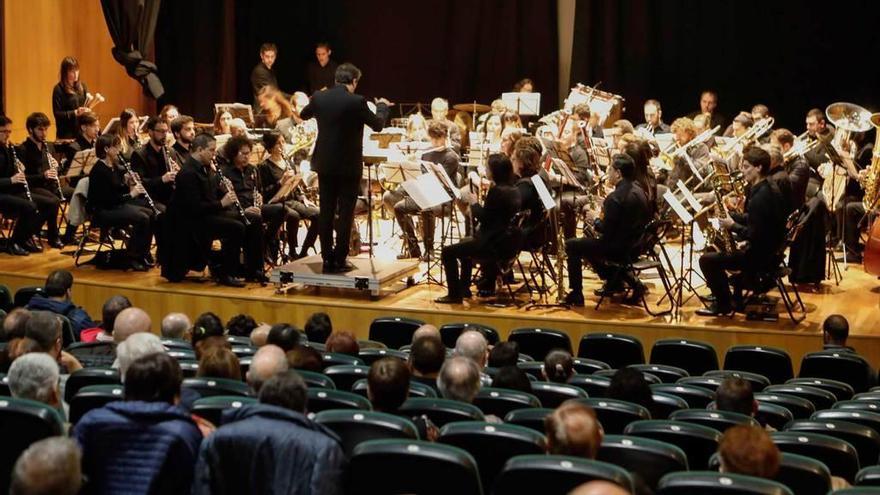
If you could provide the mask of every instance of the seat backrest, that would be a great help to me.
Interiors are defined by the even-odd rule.
[[[409,419],[380,412],[360,410],[325,410],[315,415],[314,420],[334,431],[342,441],[342,447],[347,456],[351,456],[356,446],[368,440],[391,439],[418,440],[418,431],[415,425]]]
[[[302,370],[296,369],[296,373],[300,375],[306,383],[309,388],[313,388],[336,389],[335,384],[331,378],[325,374],[306,370]]]
[[[509,459],[519,455],[544,454],[546,450],[546,442],[543,435],[531,429],[515,425],[480,422],[456,422],[445,425],[441,430],[438,442],[458,447],[470,453],[476,461],[479,469],[483,486],[491,487],[495,479]]]
[[[601,370],[607,370],[611,369],[611,366],[605,362],[600,360],[585,358],[573,358],[573,366],[576,372],[580,374],[591,374]]]
[[[8,313],[13,307],[13,298],[9,287],[3,284],[0,284],[0,310]]]
[[[336,365],[324,368],[324,374],[331,378],[335,385],[337,390],[346,391],[350,391],[353,383],[361,379],[367,378],[370,368],[362,365]]]
[[[124,391],[122,385],[91,385],[80,388],[69,403],[68,421],[74,426],[84,414],[92,410],[102,407],[111,402],[123,400]]]
[[[200,377],[184,379],[181,385],[182,388],[189,388],[196,391],[202,397],[218,396],[219,395],[248,397],[253,396],[253,391],[246,383],[239,381],[220,378]]]
[[[723,432],[729,427],[742,424],[758,426],[758,422],[752,417],[742,414],[729,411],[687,409],[685,410],[677,411],[670,415],[670,419],[677,421],[684,421],[699,424],[713,428],[719,431]]]
[[[671,472],[688,471],[688,460],[684,451],[675,445],[643,437],[619,435],[606,435],[603,440],[596,459],[619,466],[630,472],[631,476],[638,477],[653,490],[663,476]]]
[[[788,384],[805,385],[825,390],[834,394],[838,401],[851,399],[854,394],[852,387],[848,384],[840,381],[823,378],[794,378],[785,382]]]
[[[426,322],[417,319],[393,316],[391,317],[382,317],[374,319],[370,325],[368,339],[381,342],[391,349],[398,349],[402,346],[411,343],[413,335],[417,329]]]
[[[578,399],[578,401],[593,408],[606,434],[621,434],[625,431],[626,426],[635,421],[652,419],[650,413],[645,407],[636,404],[616,399],[596,398],[590,399]]]
[[[646,371],[642,371],[643,379],[649,384],[658,384],[663,382],[659,377],[650,373]],[[617,374],[618,370],[616,369],[610,369],[606,370],[599,370],[594,372],[593,376],[605,376],[613,379],[613,377]]]
[[[434,388],[422,383],[414,381],[410,382],[408,397],[426,397],[430,398],[437,397],[437,393]],[[351,392],[364,397],[368,397],[368,379],[360,379],[352,385]]]
[[[766,392],[754,394],[754,398],[760,403],[764,403],[773,404],[785,407],[792,413],[793,419],[807,419],[815,412],[815,408],[809,400],[789,394]]]
[[[601,360],[605,362],[615,369],[631,365],[645,363],[644,352],[641,341],[633,336],[604,332],[585,334],[581,339],[578,350],[578,357],[583,357]]]
[[[661,383],[675,383],[678,379],[689,376],[689,373],[685,370],[681,368],[669,365],[655,364],[642,364],[640,365],[632,365],[631,367],[645,373],[658,377],[661,381]]]
[[[193,348],[190,342],[180,339],[166,338],[162,338],[161,341],[166,350],[180,349],[187,350],[192,350]]]
[[[465,328],[475,329],[484,335],[489,345],[495,345],[501,340],[498,331],[494,328],[487,325],[476,323],[448,323],[441,326],[439,329],[442,341],[447,348],[454,348],[457,340]]]
[[[567,333],[558,330],[545,328],[530,327],[513,329],[510,333],[507,340],[511,342],[516,342],[519,346],[520,351],[531,356],[537,361],[543,361],[546,356],[551,350],[560,349],[567,351],[571,354],[572,350],[571,341]]]
[[[630,423],[624,430],[624,435],[649,438],[678,446],[688,456],[688,464],[691,469],[706,469],[710,458],[717,450],[722,434],[716,429],[697,424],[670,420],[641,420]]]
[[[856,485],[863,486],[871,486],[880,487],[880,465],[879,465],[862,468],[857,474],[855,480]]]
[[[222,418],[224,411],[241,408],[245,405],[259,402],[256,398],[252,397],[232,396],[219,395],[197,399],[193,404],[192,413],[197,415],[211,422],[218,427],[223,424]]]
[[[708,371],[719,369],[717,353],[713,346],[707,343],[688,339],[675,338],[673,339],[662,339],[655,342],[651,350],[650,363],[672,365],[687,370],[690,375],[699,376]]]
[[[553,455],[524,455],[510,459],[496,479],[493,492],[498,494],[509,493],[567,493],[583,483],[595,480],[605,480],[619,485],[632,493],[632,479],[625,469],[605,462],[574,457]]]
[[[589,397],[583,389],[573,385],[538,381],[539,382],[532,382],[532,394],[537,397],[543,407],[555,408],[567,400],[574,399],[585,398]]]
[[[58,412],[48,405],[31,400],[3,397],[0,401],[0,436],[3,440],[3,446],[0,450],[0,492],[8,494],[13,466],[21,453],[34,442],[52,436],[62,435],[63,431],[63,420]]]
[[[4,373],[0,373],[0,397],[11,397],[11,391],[9,385],[8,376]]]
[[[724,361],[724,369],[744,371],[760,374],[768,378],[771,384],[781,384],[793,377],[793,369],[790,356],[785,350],[769,347],[748,345],[732,346],[726,353]]]
[[[106,368],[83,368],[70,374],[65,384],[64,399],[68,404],[81,388],[91,385],[121,385],[120,375],[118,369]]]
[[[568,384],[578,387],[585,391],[589,397],[596,398],[605,396],[610,385],[611,378],[606,376],[590,375],[583,375],[577,374],[569,379]]]
[[[15,292],[14,299],[14,307],[26,307],[29,302],[31,298],[37,294],[41,294],[44,292],[43,287],[39,286],[25,286],[20,288]]]
[[[652,391],[653,406],[650,409],[651,417],[658,419],[666,419],[674,412],[680,410],[688,409],[689,407],[688,403],[681,397],[656,391]]]
[[[802,359],[799,376],[810,378],[827,378],[844,382],[851,385],[855,393],[865,392],[871,384],[870,366],[863,358],[854,353],[833,350],[815,352],[806,354]]]
[[[798,495],[826,495],[831,489],[831,474],[827,467],[821,462],[815,459],[791,453],[781,453],[779,470],[774,480],[786,486]]]
[[[243,336],[231,335],[227,335],[226,338],[229,343],[234,346],[251,346],[254,344],[249,337]]]
[[[880,433],[880,413],[850,409],[831,409],[829,410],[819,410],[814,413],[810,419],[819,420],[830,420],[845,421],[862,425],[873,429]]]
[[[392,493],[413,493],[479,495],[483,494],[476,462],[470,454],[463,450],[449,445],[413,440],[368,440],[355,447],[350,460],[349,471],[351,483],[346,493],[359,494]]]
[[[735,370],[729,370],[718,370],[706,372],[704,376],[717,378],[722,381],[729,378],[739,378],[749,382],[751,384],[753,392],[759,392],[771,384],[768,378],[759,374],[745,371]]]
[[[877,413],[880,412],[880,401],[864,400],[848,400],[844,401],[838,401],[833,405],[833,409],[841,409],[865,411]]]
[[[338,390],[324,389],[309,389],[307,393],[308,397],[307,410],[311,413],[318,413],[326,410],[337,409],[347,409],[372,410],[371,404],[367,398],[351,392]]]
[[[474,405],[452,400],[440,398],[411,398],[406,400],[401,407],[399,412],[415,417],[424,414],[436,425],[440,427],[452,422],[459,421],[482,421],[485,419],[483,413]]]
[[[477,394],[473,402],[485,415],[493,415],[503,419],[509,412],[517,409],[528,408],[537,408],[542,407],[540,400],[535,395],[519,391],[501,388],[483,387]]]
[[[789,422],[793,420],[793,416],[790,410],[781,405],[758,401],[758,409],[755,415],[755,419],[762,425],[768,425],[777,430],[783,429]]]
[[[545,408],[524,408],[514,410],[508,413],[504,418],[505,423],[526,427],[543,434],[545,433],[544,418],[553,412],[553,409]]]
[[[797,431],[772,432],[771,437],[773,441],[781,451],[802,455],[816,459],[824,463],[829,469],[832,475],[841,477],[852,483],[859,468],[859,461],[857,452],[853,446],[846,441],[823,434]]]
[[[364,366],[363,360],[357,357],[339,353],[327,352],[322,352],[322,364],[325,369],[332,366],[349,365]]]
[[[529,361],[525,362],[518,362],[516,366],[530,376],[534,378],[539,381],[546,381],[546,380],[543,374],[543,361]]]
[[[674,472],[665,476],[659,481],[657,493],[665,495],[694,494],[698,493],[703,494],[773,495],[793,495],[790,489],[778,482],[755,477],[726,473],[720,473],[708,471]]]
[[[703,388],[714,393],[721,384],[724,378],[716,376],[692,376],[679,379],[676,384],[688,385]]]
[[[846,421],[836,420],[816,420],[811,419],[793,421],[787,425],[786,431],[799,432],[809,432],[822,434],[842,440],[852,445],[856,450],[861,465],[868,466],[876,463],[880,454],[880,433],[870,427]]]
[[[387,357],[393,357],[405,362],[408,358],[407,353],[398,350],[374,348],[369,348],[365,349],[361,349],[357,357],[367,366],[371,366],[374,362]]]
[[[688,408],[697,409],[703,409],[711,402],[715,400],[715,392],[706,388],[680,383],[673,384],[658,384],[650,385],[652,391],[675,396],[681,398],[686,401]]]
[[[836,401],[836,397],[832,393],[825,390],[808,385],[792,384],[785,384],[781,385],[772,385],[766,388],[762,393],[769,394],[782,394],[796,396],[807,400],[811,402],[816,410],[821,410],[831,408]]]

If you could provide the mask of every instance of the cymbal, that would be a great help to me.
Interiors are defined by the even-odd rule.
[[[464,103],[462,104],[457,104],[453,106],[453,110],[459,111],[477,113],[488,113],[492,108],[488,105],[476,103]]]
[[[863,107],[855,104],[843,102],[830,104],[826,109],[826,115],[833,124],[840,129],[852,132],[864,132],[868,130],[872,127],[871,120],[871,113]]]

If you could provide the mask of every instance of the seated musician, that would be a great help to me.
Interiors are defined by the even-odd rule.
[[[189,150],[195,135],[194,119],[190,116],[186,115],[182,115],[171,121],[170,128],[175,141],[169,153],[178,165],[186,161],[189,155]]]
[[[652,218],[656,215],[658,208],[657,181],[650,167],[650,159],[652,155],[652,150],[649,141],[637,139],[632,142],[625,145],[621,151],[629,156],[633,159],[635,169],[634,180],[642,189],[645,194],[648,201],[649,209],[649,217]]]
[[[644,191],[635,181],[635,163],[628,154],[618,154],[613,157],[611,165],[607,170],[607,181],[615,188],[604,199],[601,220],[595,218],[595,213],[588,210],[586,220],[592,224],[598,233],[597,238],[574,238],[566,240],[566,251],[568,263],[569,291],[566,297],[566,303],[576,306],[583,306],[584,302],[583,289],[582,260],[586,259],[596,273],[606,284],[600,289],[594,292],[598,295],[608,296],[624,291],[624,284],[628,285],[632,292],[626,302],[638,302],[646,289],[632,273],[628,272],[619,273],[612,281],[611,276],[615,274],[607,262],[626,262],[638,254],[633,252],[650,218],[650,208]]]
[[[444,123],[447,127],[447,142],[451,149],[457,154],[461,154],[461,139],[462,141],[461,131],[457,125],[452,121],[448,117],[449,108],[447,100],[437,97],[432,100],[431,105],[431,112],[432,118],[429,124],[434,121]]]
[[[744,214],[734,213],[720,220],[720,227],[728,230],[748,243],[745,249],[736,249],[731,253],[715,252],[703,254],[698,262],[714,299],[708,307],[697,310],[697,314],[703,316],[717,316],[731,313],[734,308],[743,306],[742,295],[744,282],[753,280],[755,274],[771,269],[779,262],[779,250],[785,239],[786,216],[784,212],[784,198],[774,182],[767,180],[771,172],[771,159],[768,152],[756,146],[751,146],[744,149],[741,167],[744,177],[751,186]],[[729,270],[741,272],[734,280],[734,295],[731,294]]]
[[[9,139],[12,131],[12,120],[0,114],[0,212],[7,218],[16,218],[15,228],[7,245],[7,250],[10,254],[22,256],[34,252],[41,252],[42,248],[34,242],[34,236],[38,233],[41,222],[37,204],[32,199],[36,199],[32,194],[28,198],[27,179],[24,169],[20,169],[16,161],[17,156]]]
[[[522,120],[520,116],[516,112],[508,111],[501,114],[502,132],[507,129],[511,128],[520,129],[524,128]]]
[[[805,159],[801,154],[795,153],[790,153],[795,144],[795,136],[787,129],[781,128],[773,131],[770,135],[770,144],[779,147],[783,154],[783,158],[787,154],[792,154],[788,160],[784,160],[783,167],[786,170],[792,191],[793,208],[797,209],[804,204],[808,196],[814,197],[820,186],[820,182],[817,175],[814,179],[813,173]],[[812,195],[808,195],[811,181],[814,183]]]
[[[841,209],[842,219],[844,226],[844,244],[847,262],[861,264],[864,247],[861,242],[861,230],[863,226],[870,223],[863,222],[866,212],[864,199],[866,192],[863,186],[872,163],[872,159],[878,151],[874,149],[874,144],[872,140],[865,139],[865,133],[850,133],[850,139],[853,143],[852,148],[856,150],[852,159],[845,154],[841,154],[847,169],[847,183],[844,196],[840,202],[844,205]],[[877,209],[878,204],[873,204],[873,210]]]
[[[643,108],[645,121],[635,127],[636,132],[644,137],[648,137],[652,138],[656,134],[667,134],[671,132],[670,126],[662,121],[662,109],[659,101],[654,99],[650,99],[645,101]]]
[[[236,136],[228,141],[224,147],[225,163],[219,166],[223,176],[231,182],[240,207],[229,208],[224,212],[227,216],[245,224],[245,234],[243,248],[245,267],[244,265],[245,280],[264,284],[268,280],[264,272],[264,250],[266,231],[270,230],[275,235],[283,222],[286,213],[282,204],[265,204],[262,199],[258,182],[258,173],[255,167],[249,164],[251,149],[250,141],[246,137]],[[242,217],[242,210],[247,222]]]
[[[572,109],[571,119],[577,122],[585,122],[585,134],[593,138],[604,138],[604,133],[598,119],[599,119],[599,115],[591,112],[589,104],[585,103],[581,103],[574,106]],[[583,147],[585,147],[585,143],[583,141],[583,135],[578,136],[578,144]]]
[[[149,141],[137,149],[131,156],[131,164],[133,171],[140,175],[142,184],[160,211],[164,211],[171,198],[178,169],[181,163],[173,161],[173,157],[168,153],[165,146],[167,134],[169,130],[168,124],[156,117],[151,116],[147,121],[145,126],[149,136]]]
[[[232,114],[228,110],[224,110],[215,114],[215,118],[213,124],[213,131],[215,136],[226,135],[230,135],[230,123],[233,118]]]
[[[98,159],[89,174],[89,186],[87,200],[87,210],[91,213],[92,221],[102,227],[130,227],[132,233],[127,245],[130,268],[136,271],[146,271],[149,263],[146,258],[152,239],[152,212],[148,209],[136,205],[130,201],[145,193],[145,189],[131,177],[124,177],[124,172],[116,165],[121,149],[121,141],[116,134],[104,134],[97,139],[95,149]]]
[[[553,160],[559,160],[565,164],[574,175],[580,185],[588,188],[592,186],[594,179],[588,154],[582,146],[577,145],[577,139],[580,132],[577,121],[569,119],[562,131],[561,136],[558,132],[550,139],[545,141],[547,157]],[[575,236],[577,220],[576,212],[589,202],[591,195],[575,189],[572,185],[566,185],[560,205],[560,210],[565,237],[570,238]]]
[[[424,261],[428,261],[433,250],[436,216],[443,213],[443,205],[427,210],[421,210],[418,205],[400,185],[396,190],[386,192],[383,196],[383,202],[388,211],[393,211],[404,237],[405,252],[401,254],[400,258],[420,258]],[[448,127],[441,122],[433,121],[428,128],[427,132],[430,139],[432,148],[422,154],[421,160],[442,165],[447,174],[454,184],[458,184],[459,156],[447,146]],[[420,214],[424,247],[425,247],[424,257],[419,247],[411,215]]]
[[[538,175],[547,187],[551,187],[549,175],[541,167],[542,146],[539,140],[532,136],[524,136],[516,142],[511,158],[515,175],[519,178],[514,183],[520,195],[520,209],[528,214],[522,226],[524,249],[536,249],[541,247],[547,240],[545,208],[532,179],[533,176]]]
[[[298,259],[306,256],[308,252],[314,245],[318,235],[318,222],[319,208],[310,203],[302,192],[304,184],[296,186],[278,203],[284,207],[286,224],[288,249],[287,258],[292,259]],[[301,179],[293,167],[284,156],[283,147],[285,143],[284,137],[277,131],[272,131],[262,135],[263,146],[268,152],[268,157],[258,166],[259,178],[264,204],[271,200],[288,181],[297,181]],[[309,220],[309,226],[301,250],[297,253],[299,226],[302,220]],[[273,239],[277,234],[277,228],[267,223],[266,231],[267,239]]]
[[[491,146],[496,146],[500,145],[501,139],[501,134],[503,129],[503,125],[500,114],[491,114],[482,124],[479,129],[483,137],[484,143],[487,143]]]
[[[805,120],[806,131],[810,139],[820,139],[823,141],[830,141],[834,135],[834,128],[827,123],[826,119],[825,112],[817,108],[813,108],[807,112]],[[804,156],[811,168],[818,171],[820,165],[828,161],[827,153],[824,146],[819,145],[814,147],[804,155]]]
[[[680,147],[686,147],[685,153],[689,156],[676,156],[673,161],[673,167],[664,182],[669,189],[676,189],[678,179],[686,183],[694,175],[691,166],[697,169],[704,178],[708,174],[709,150],[706,144],[702,143],[691,144],[691,142],[697,135],[693,121],[688,118],[678,118],[673,123],[671,127],[675,142]],[[696,183],[687,185],[692,188]]]
[[[77,127],[77,135],[73,143],[70,144],[65,155],[65,161],[62,167],[62,172],[66,174],[72,164],[77,153],[95,148],[95,143],[101,131],[100,122],[97,115],[91,111],[86,111],[76,117]],[[84,174],[82,170],[78,176],[68,178],[71,187],[64,189],[65,197],[69,199],[72,197],[75,185]]]
[[[412,142],[428,141],[427,122],[425,118],[419,113],[414,113],[407,118],[406,127],[406,140]]]
[[[520,209],[519,193],[513,183],[514,176],[511,161],[503,154],[492,154],[489,158],[487,172],[494,185],[489,190],[482,206],[475,202],[471,204],[472,215],[480,223],[473,237],[468,237],[458,243],[443,247],[441,257],[447,280],[448,294],[435,302],[446,304],[461,303],[463,299],[472,297],[470,289],[473,261],[477,260],[481,262],[485,286],[479,289],[489,291],[494,289],[498,269],[496,261],[501,258],[515,253],[505,252],[512,242],[510,228],[512,220]]]
[[[166,234],[162,236],[166,245],[162,249],[169,254],[162,263],[162,276],[172,282],[182,281],[190,269],[203,270],[206,265],[210,265],[212,275],[219,284],[234,287],[244,287],[244,282],[236,276],[239,270],[239,260],[245,235],[245,226],[241,219],[225,213],[237,199],[234,189],[221,192],[216,175],[212,168],[216,147],[216,140],[210,134],[199,134],[194,139],[190,149],[190,157],[182,166],[176,178],[176,186],[170,200],[165,222]],[[211,260],[211,244],[214,239],[221,240],[221,255],[219,260]]]
[[[24,165],[26,178],[33,198],[37,205],[40,217],[40,226],[46,225],[48,246],[60,249],[65,245],[59,235],[58,218],[59,205],[62,201],[58,191],[58,171],[50,166],[48,157],[49,145],[47,141],[50,122],[45,114],[37,112],[29,115],[26,120],[26,127],[29,137],[18,147],[17,156]],[[73,241],[73,229],[68,225],[69,234],[65,232],[64,241]],[[70,188],[61,187],[66,199]]]
[[[130,157],[139,146],[138,133],[140,122],[134,109],[128,108],[122,111],[116,124],[114,133],[120,138],[121,144],[121,156],[130,161]]]

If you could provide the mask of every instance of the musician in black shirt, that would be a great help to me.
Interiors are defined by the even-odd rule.
[[[734,213],[720,220],[720,225],[748,243],[746,249],[735,249],[732,253],[716,252],[703,254],[699,259],[700,267],[714,298],[709,307],[697,310],[697,314],[703,316],[716,316],[730,313],[735,307],[743,304],[742,293],[744,282],[752,280],[757,273],[771,269],[780,262],[780,250],[784,241],[787,216],[784,212],[785,200],[775,183],[769,179],[771,163],[770,155],[760,147],[752,146],[744,149],[741,167],[745,178],[751,185],[744,214]],[[741,272],[734,280],[735,293],[731,296],[729,270]]]
[[[33,236],[37,234],[41,223],[38,211],[37,204],[29,199],[25,187],[27,179],[24,171],[19,169],[15,161],[16,157],[13,146],[9,141],[12,120],[0,114],[0,211],[8,218],[17,218],[14,231],[6,246],[8,253],[16,255],[26,255],[32,252],[39,252],[43,250],[33,242]]]
[[[148,142],[136,150],[131,157],[131,165],[134,171],[138,173],[146,190],[150,195],[159,210],[164,211],[172,195],[177,172],[181,163],[176,161],[167,151],[165,146],[167,133],[169,128],[168,124],[156,117],[151,116],[147,121],[146,126],[150,138]]]
[[[654,99],[650,99],[645,101],[643,108],[644,112],[645,122],[636,126],[635,130],[644,137],[652,137],[656,134],[667,134],[672,132],[671,127],[662,121],[662,109],[659,101]]]
[[[57,222],[59,206],[61,202],[58,192],[57,171],[49,166],[47,138],[50,121],[45,114],[37,112],[29,115],[26,121],[28,137],[19,147],[17,152],[19,160],[24,164],[26,177],[33,197],[38,207],[41,221],[40,225],[45,223],[47,230],[47,241],[49,246],[60,249],[64,245],[59,237],[59,230]]]
[[[713,128],[717,126],[721,129],[726,129],[726,120],[721,114],[716,111],[718,103],[718,94],[713,90],[705,90],[701,93],[700,102],[700,111],[691,113],[687,118],[694,119],[697,115],[706,114],[710,116],[709,128]]]
[[[85,106],[88,90],[85,84],[79,80],[79,62],[73,57],[68,56],[62,60],[60,72],[60,82],[53,88],[52,99],[53,112],[56,123],[56,139],[73,139],[77,132],[77,124],[76,117],[90,110]]]
[[[185,115],[181,115],[171,121],[170,128],[175,140],[174,144],[171,148],[170,153],[173,157],[174,161],[178,164],[184,163],[189,156],[189,150],[195,135],[194,120],[191,116]]]
[[[316,45],[315,53],[316,60],[309,63],[307,71],[307,78],[309,85],[309,94],[322,90],[332,88],[334,85],[335,72],[338,64],[330,59],[331,51],[329,44],[323,42]]]
[[[277,54],[277,46],[273,43],[263,43],[260,48],[260,57],[261,61],[253,68],[251,75],[251,81],[254,97],[254,103],[259,105],[257,96],[262,89],[267,86],[278,88],[278,84],[276,75],[272,68],[276,60]]]
[[[480,223],[473,237],[467,238],[458,243],[443,247],[441,257],[447,278],[448,294],[435,302],[449,304],[461,303],[464,298],[471,298],[470,288],[473,260],[481,262],[485,286],[480,290],[490,290],[489,283],[494,290],[498,268],[497,260],[517,254],[518,246],[514,245],[517,237],[511,229],[511,222],[520,209],[520,196],[516,187],[512,185],[514,177],[511,161],[504,155],[495,153],[489,157],[487,172],[493,183],[487,194],[483,205],[471,204],[472,215]]]
[[[121,141],[116,134],[106,134],[98,138],[95,148],[97,160],[89,174],[89,184],[87,200],[87,209],[91,215],[93,224],[103,227],[131,227],[131,236],[127,245],[131,268],[136,271],[146,271],[148,264],[145,256],[149,250],[152,238],[152,215],[150,210],[136,205],[130,201],[145,193],[145,189],[133,178],[124,176],[124,172],[116,165],[121,149]]]

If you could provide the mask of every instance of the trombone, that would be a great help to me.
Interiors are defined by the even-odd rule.
[[[767,117],[758,120],[741,135],[725,146],[721,147],[717,150],[718,154],[725,159],[729,159],[734,153],[738,153],[739,145],[745,145],[752,141],[756,141],[768,132],[773,126],[776,120],[772,117]]]
[[[814,148],[819,144],[819,140],[808,135],[810,134],[806,131],[795,138],[791,148],[784,153],[782,162],[787,163],[797,156],[803,156]]]

